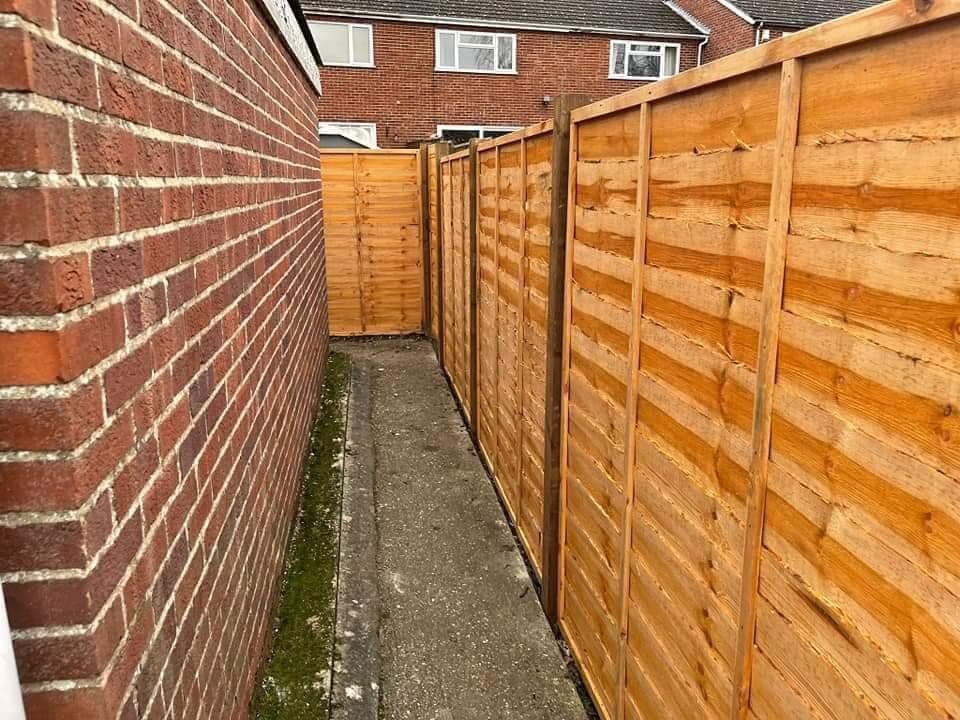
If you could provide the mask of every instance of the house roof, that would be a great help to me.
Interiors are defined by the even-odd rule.
[[[726,4],[733,5],[759,22],[790,27],[806,27],[830,20],[878,4],[879,0],[726,0]]]
[[[300,0],[305,12],[359,17],[370,16],[412,20],[421,19],[441,24],[446,21],[506,26],[533,27],[591,32],[626,32],[659,35],[704,36],[706,31],[661,0],[554,0],[548,3],[541,0],[493,0],[479,3],[466,0]]]

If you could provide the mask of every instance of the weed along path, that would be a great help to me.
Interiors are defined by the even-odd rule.
[[[347,437],[338,627],[338,665],[333,684],[333,717],[393,720],[570,720],[588,717],[555,639],[543,615],[535,591],[489,479],[481,465],[427,340],[406,338],[337,342],[335,349],[350,356],[352,382]],[[356,498],[373,497],[373,514],[367,517],[352,515]],[[375,557],[375,562],[357,562],[362,557]]]

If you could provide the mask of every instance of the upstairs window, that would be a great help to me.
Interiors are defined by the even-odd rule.
[[[640,42],[613,40],[610,49],[610,79],[656,80],[677,74],[679,70],[680,44],[655,44]]]
[[[310,26],[324,65],[341,66],[373,67],[373,51],[372,26],[363,24],[320,22],[311,22]]]
[[[480,32],[436,30],[436,69],[443,71],[462,71],[467,72],[511,74],[516,72],[516,35]]]

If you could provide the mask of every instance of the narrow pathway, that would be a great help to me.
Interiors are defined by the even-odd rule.
[[[405,339],[337,342],[337,349],[352,356],[354,381],[368,387],[352,390],[344,505],[343,564],[340,611],[357,625],[341,643],[342,671],[334,682],[335,718],[368,718],[371,694],[378,695],[379,717],[388,720],[571,720],[587,717],[546,620],[489,479],[481,465],[427,340]],[[364,519],[350,517],[350,494],[363,498],[362,483],[372,483],[375,528],[363,527]],[[375,564],[349,561],[355,550],[368,557],[371,532],[375,538]],[[377,598],[350,598],[351,589],[376,584]],[[369,584],[352,575],[376,572]],[[379,666],[379,680],[362,676]],[[368,668],[356,675],[359,660]]]

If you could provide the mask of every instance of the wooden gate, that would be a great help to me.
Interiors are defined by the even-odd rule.
[[[331,150],[321,151],[321,171],[329,301],[330,331],[332,335],[367,335],[412,333],[421,330],[423,294],[420,166],[418,150]]]

